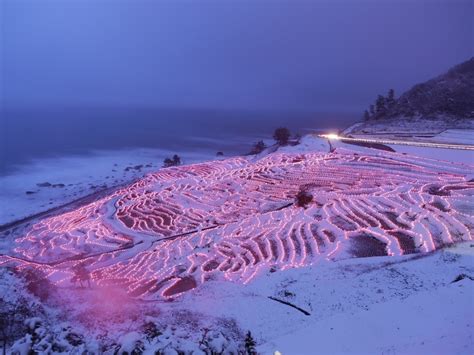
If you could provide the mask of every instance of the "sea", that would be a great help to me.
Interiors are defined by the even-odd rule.
[[[143,148],[164,150],[184,156],[188,153],[204,153],[211,154],[221,152],[226,156],[245,154],[258,139],[271,142],[273,131],[279,127],[287,127],[293,134],[344,129],[357,120],[359,113],[350,113],[298,111],[241,110],[141,108],[74,108],[45,108],[4,110],[0,114],[0,175],[11,174],[32,162],[36,163],[42,159],[64,158],[70,156],[87,156],[102,151],[114,151],[118,153],[132,149]]]

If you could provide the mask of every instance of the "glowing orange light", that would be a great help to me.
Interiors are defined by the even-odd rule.
[[[338,135],[334,133],[331,133],[327,134],[321,135],[325,138],[332,140],[339,140],[341,137]]]

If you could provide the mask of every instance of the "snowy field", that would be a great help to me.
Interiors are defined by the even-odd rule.
[[[385,133],[381,132],[367,134],[363,134],[359,132],[355,134],[350,134],[351,137],[363,139],[367,138],[370,139],[391,140],[395,141],[399,140],[404,142],[427,143],[474,146],[474,129],[450,129],[438,131],[431,131],[431,133],[424,133],[420,127],[418,133],[408,132],[401,132],[395,133],[391,131]],[[399,153],[429,158],[435,158],[448,164],[457,163],[464,163],[470,165],[474,164],[474,155],[473,150],[423,147],[422,148],[406,145],[389,145],[388,146]],[[346,132],[350,132],[350,127]],[[353,145],[351,149],[356,149]]]
[[[50,286],[50,295],[42,303],[43,319],[29,322],[30,333],[55,333],[41,345],[28,337],[17,342],[14,349],[28,349],[54,343],[64,343],[63,348],[87,349],[93,353],[102,346],[131,353],[134,348],[146,351],[213,351],[224,353],[244,351],[245,332],[251,331],[261,353],[303,354],[324,353],[468,354],[473,352],[473,316],[474,244],[471,239],[474,228],[474,193],[472,152],[447,151],[434,155],[423,148],[393,146],[395,153],[335,142],[332,153],[326,140],[305,136],[299,146],[281,148],[276,153],[247,157],[237,157],[159,170],[152,163],[146,176],[85,203],[74,205],[5,231],[2,236],[0,263],[5,280],[30,287],[32,279]],[[295,205],[295,196],[301,189],[311,194],[314,198],[305,208]],[[70,282],[78,275],[78,270],[87,273],[91,286],[83,288]],[[74,346],[67,338],[71,331],[91,340]],[[68,332],[57,327],[58,321],[70,323]],[[11,303],[17,303],[21,293],[11,297]]]
[[[417,117],[412,118],[396,117],[398,118],[379,120],[372,120],[365,122],[359,122],[345,129],[343,133],[346,135],[361,136],[369,136],[373,137],[378,136],[391,136],[395,137],[400,136],[406,137],[411,135],[414,139],[425,138],[429,138],[438,135],[444,135],[444,132],[449,131],[454,132],[454,136],[461,134],[464,137],[468,137],[474,129],[474,119],[455,119],[439,117],[434,117],[431,119],[424,117],[423,118]],[[441,137],[440,142],[448,140],[449,141],[453,138],[459,139],[459,137],[453,137],[450,133],[445,137]]]
[[[173,156],[173,152],[154,149],[132,149],[119,151],[99,151],[86,155],[71,156],[36,160],[26,165],[20,166],[14,171],[7,175],[0,176],[0,226],[63,205],[67,203],[102,190],[130,182],[162,167],[164,158]],[[214,159],[216,152],[204,151],[200,153],[187,153],[182,156],[184,163],[192,163]]]

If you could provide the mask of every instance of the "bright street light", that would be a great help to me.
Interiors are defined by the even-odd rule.
[[[328,133],[330,134],[325,134],[321,136],[331,140],[339,140],[340,138],[337,134],[333,133]]]

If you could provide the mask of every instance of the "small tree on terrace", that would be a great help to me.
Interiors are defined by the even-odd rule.
[[[300,188],[300,189],[296,196],[295,201],[297,206],[300,207],[306,208],[307,205],[313,201],[313,196],[307,191],[303,188]]]
[[[90,274],[88,270],[86,269],[85,265],[81,263],[73,268],[74,275],[71,280],[71,282],[75,285],[77,281],[81,285],[79,286],[84,287],[83,282],[87,282],[89,288],[91,287],[90,278]]]
[[[167,158],[163,160],[165,161],[164,162],[163,167],[169,167],[173,166],[173,162],[172,159],[168,158]]]
[[[168,158],[164,159],[164,163],[163,167],[169,167],[181,165],[181,158],[176,154],[171,158],[173,159]]]
[[[181,159],[176,153],[173,157],[173,162],[175,166],[181,165]]]
[[[284,145],[288,144],[289,139],[291,135],[291,134],[288,128],[280,127],[275,130],[273,137],[278,144],[280,145]]]
[[[254,144],[250,153],[251,154],[258,154],[262,152],[266,147],[265,143],[263,141],[259,141]]]

